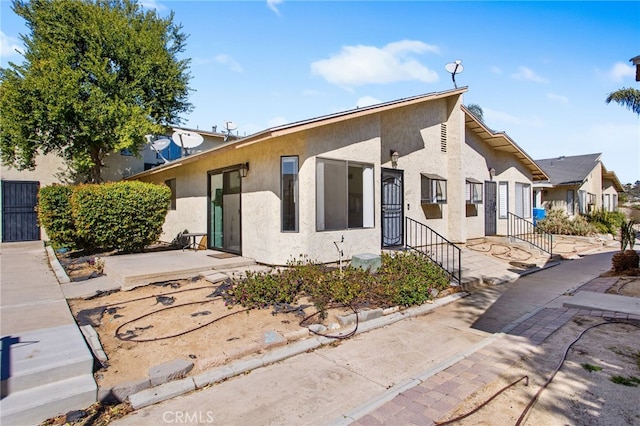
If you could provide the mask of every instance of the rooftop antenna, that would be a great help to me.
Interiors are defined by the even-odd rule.
[[[182,129],[173,129],[175,130],[172,136],[173,140],[179,142],[182,149],[182,158],[188,153],[187,149],[196,147],[203,143],[204,139],[203,136],[196,132]]]
[[[229,138],[231,135],[231,131],[237,129],[237,124],[231,121],[225,121],[226,134],[224,139],[225,143]]]
[[[171,140],[167,138],[161,138],[153,141],[154,135],[145,135],[147,142],[156,153],[164,162],[165,164],[170,162],[159,152],[165,149],[171,144]]]
[[[452,80],[454,84],[454,88],[458,89],[457,88],[457,85],[455,79],[455,75],[461,73],[464,69],[462,64],[460,60],[455,60],[454,62],[446,64],[445,68],[447,72],[451,73],[452,77]]]

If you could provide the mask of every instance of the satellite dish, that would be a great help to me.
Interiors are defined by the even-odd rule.
[[[171,142],[168,138],[163,138],[153,141],[155,135],[144,135],[147,141],[155,153],[166,163],[170,162],[159,152],[168,147]]]
[[[170,139],[166,138],[162,138],[152,142],[153,147],[156,151],[160,151],[165,149],[170,145],[171,141]]]
[[[194,148],[202,144],[204,140],[203,136],[198,133],[182,130],[177,130],[172,134],[172,138],[184,148]]]
[[[229,138],[231,135],[231,131],[237,129],[237,124],[231,121],[225,121],[226,134],[224,139],[225,143]]]
[[[450,73],[451,73],[454,86],[457,90],[457,85],[455,79],[455,75],[460,73],[462,72],[464,68],[460,60],[457,60],[451,63],[447,63],[445,66],[446,71]]]

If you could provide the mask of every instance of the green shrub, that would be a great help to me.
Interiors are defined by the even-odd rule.
[[[40,188],[38,195],[38,208],[37,212],[40,225],[45,228],[50,241],[54,248],[64,247],[75,248],[78,241],[72,216],[70,198],[74,187],[62,185],[53,185]]]
[[[588,221],[601,233],[607,233],[617,235],[621,226],[627,218],[624,213],[617,211],[610,212],[603,209],[596,210],[587,217]]]
[[[146,246],[156,241],[161,233],[171,195],[169,188],[164,185],[158,185],[134,181],[129,181],[103,184],[81,185],[76,188],[71,197],[72,212],[77,234],[85,243],[87,249],[118,249],[126,252],[140,251]]]
[[[596,233],[596,227],[590,224],[584,216],[577,216],[570,218],[563,210],[557,209],[549,211],[545,218],[538,221],[537,224],[538,229],[548,233],[560,235],[565,235],[588,236]]]
[[[261,308],[280,303],[293,303],[301,296],[307,296],[319,312],[320,318],[325,318],[327,309],[333,304],[349,305],[355,308],[359,306],[377,306],[386,307],[394,305],[408,306],[420,304],[429,299],[434,298],[439,291],[449,286],[447,274],[423,255],[413,252],[401,252],[394,255],[382,254],[382,266],[374,273],[349,266],[341,270],[313,262],[303,258],[288,263],[287,268],[269,273],[260,272],[256,273],[247,272],[247,277],[228,290],[225,297],[228,303],[239,303],[246,307]]]

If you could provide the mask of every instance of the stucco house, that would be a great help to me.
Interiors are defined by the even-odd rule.
[[[271,128],[198,154],[147,170],[128,178],[168,185],[174,189],[174,198],[163,228],[163,240],[170,241],[182,232],[203,233],[208,248],[239,254],[265,264],[282,265],[302,254],[318,262],[333,262],[363,253],[380,253],[382,249],[403,246],[407,239],[408,221],[423,225],[452,242],[462,242],[487,235],[506,234],[507,213],[515,213],[525,218],[531,218],[532,182],[549,179],[542,169],[504,133],[497,133],[489,129],[463,106],[463,95],[467,89],[461,88],[416,96],[328,115]]]
[[[40,187],[58,183],[75,183],[67,165],[62,158],[53,154],[41,155],[36,156],[36,166],[34,170],[20,170],[2,165],[0,169],[1,177],[0,189],[1,229],[1,238],[3,242],[37,240],[41,238],[41,230],[37,223],[37,217],[34,209],[37,202],[37,194]],[[179,159],[186,154],[190,155],[210,149],[225,143],[227,138],[234,140],[235,136],[221,133],[214,129],[210,132],[178,127],[171,130],[178,130],[184,132],[196,132],[204,138],[202,144],[185,152],[179,144],[174,141],[167,147],[158,153],[148,143],[138,157],[125,150],[111,153],[104,159],[103,178],[106,182],[123,180],[123,178],[163,164],[167,161]]]
[[[569,216],[584,215],[596,210],[615,211],[618,205],[618,194],[624,192],[624,188],[614,172],[606,169],[601,160],[601,153],[572,156],[562,156],[535,161],[545,172],[549,176],[549,180],[536,185],[535,194],[536,205],[548,210],[554,210],[559,209],[565,211]]]

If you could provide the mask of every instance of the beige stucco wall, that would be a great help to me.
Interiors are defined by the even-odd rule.
[[[605,200],[604,200],[608,195],[609,201],[609,211],[616,211],[618,208],[617,201],[618,203],[618,193],[616,189],[612,180],[608,179],[604,179],[602,186],[602,196],[601,198],[603,202],[602,208],[606,208],[604,204]]]
[[[244,146],[228,147],[207,154],[199,160],[181,166],[178,160],[173,167],[155,171],[139,180],[161,183],[176,178],[176,210],[169,212],[163,228],[163,240],[170,241],[181,231],[207,232],[207,172],[235,168],[241,163],[250,162],[249,175],[242,180],[241,208],[242,214],[242,255],[266,264],[282,264],[302,254],[318,262],[330,262],[339,260],[335,242],[343,252],[343,260],[359,253],[381,253],[381,168],[392,168],[390,151],[398,151],[400,156],[396,168],[404,173],[404,214],[432,228],[452,241],[458,242],[484,235],[484,211],[481,205],[478,217],[466,218],[465,183],[468,176],[483,182],[488,179],[489,165],[497,170],[496,179],[531,183],[527,171],[509,154],[495,152],[486,144],[465,133],[464,114],[460,107],[461,96],[399,108],[314,128]],[[316,166],[318,158],[354,161],[374,165],[374,226],[370,228],[323,231],[316,231]],[[280,163],[282,156],[299,156],[299,232],[281,232]],[[421,204],[421,173],[435,173],[447,179],[447,204],[443,205],[440,217],[432,218]],[[446,153],[441,148],[441,123],[447,124],[447,142]],[[514,185],[510,185],[509,190],[515,192]]]
[[[499,186],[501,182],[507,182],[508,191],[507,196],[507,211],[515,213],[515,189],[516,183],[531,184],[531,193],[533,197],[532,173],[512,154],[493,149],[473,132],[467,129],[461,167],[465,178],[472,178],[484,182],[493,180],[497,186],[496,200],[499,204]],[[483,203],[478,206],[478,216],[467,217],[465,225],[467,239],[479,238],[485,235],[485,201],[483,193]],[[496,235],[507,235],[508,219],[499,217],[496,211]],[[495,176],[491,179],[489,168],[495,169]]]

